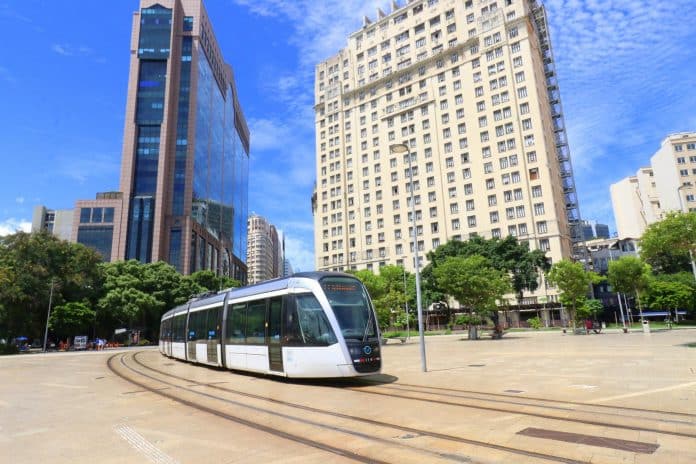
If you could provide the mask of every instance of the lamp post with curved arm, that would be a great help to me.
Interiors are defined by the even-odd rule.
[[[421,288],[420,267],[417,238],[416,211],[414,197],[412,163],[409,145],[405,142],[400,144],[394,144],[389,147],[390,153],[397,154],[407,154],[409,169],[410,195],[411,208],[412,212],[413,234],[414,257],[415,261],[416,287],[417,313],[419,332],[421,361],[422,371],[427,373],[427,369],[423,323]]]

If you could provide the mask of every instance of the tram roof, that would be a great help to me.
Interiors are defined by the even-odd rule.
[[[287,288],[293,279],[309,279],[317,281],[322,278],[327,277],[356,277],[350,274],[337,272],[311,271],[309,272],[300,272],[288,277],[284,277],[266,281],[249,286],[229,288],[216,293],[214,292],[197,296],[185,304],[176,307],[163,314],[162,318],[168,317],[183,310],[191,309],[224,300],[227,293],[232,293],[233,298],[241,298],[262,293],[280,290]]]

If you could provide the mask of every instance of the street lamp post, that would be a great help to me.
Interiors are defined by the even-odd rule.
[[[413,239],[415,264],[416,284],[417,315],[418,321],[420,343],[421,365],[423,372],[427,372],[427,368],[423,322],[420,271],[420,266],[418,250],[416,212],[414,197],[412,163],[409,146],[405,143],[394,144],[389,147],[391,153],[398,154],[407,154],[409,167],[410,199],[412,209]]]
[[[55,283],[53,278],[52,277],[51,281],[48,310],[46,322],[44,338],[43,343],[43,352],[46,353],[48,326],[52,307],[52,301],[54,289],[54,285]]]
[[[408,300],[407,289],[406,270],[404,264],[403,269],[403,275],[404,291],[405,301],[406,321],[406,325],[407,331],[406,340],[410,339],[410,330],[409,311]],[[401,259],[405,261],[405,257]]]

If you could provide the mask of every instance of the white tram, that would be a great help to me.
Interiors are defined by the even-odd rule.
[[[247,287],[226,290],[194,299],[165,313],[161,320],[159,349],[166,356],[197,363],[234,369],[290,377],[321,378],[348,377],[380,373],[381,366],[380,336],[374,310],[366,289],[358,279],[348,274],[323,272],[310,272],[270,281]]]

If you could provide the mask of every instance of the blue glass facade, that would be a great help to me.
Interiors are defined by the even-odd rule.
[[[139,69],[136,103],[136,121],[137,141],[135,149],[135,167],[133,176],[132,197],[129,210],[126,258],[147,262],[151,261],[155,201],[160,151],[160,134],[163,121],[167,79],[167,63],[170,53],[170,48],[172,21],[172,10],[157,5],[141,9],[139,43],[138,47]]]
[[[231,253],[244,262],[246,255],[246,240],[248,173],[248,152],[238,131],[240,123],[236,121],[235,101],[231,86],[226,87],[223,95],[203,48],[199,46],[196,117],[196,132],[194,154],[193,195],[192,217],[209,234],[219,240],[223,246],[213,251],[200,240],[195,240],[197,258],[192,258],[193,269],[200,269],[218,262],[223,270],[230,268]]]
[[[234,92],[233,78],[228,65],[223,62],[208,20],[198,15],[198,10],[174,1],[172,10],[155,3],[141,3],[136,67],[137,81],[134,105],[132,174],[123,183],[128,194],[127,233],[124,258],[144,262],[166,260],[181,272],[190,273],[207,268],[245,281],[249,133]]]
[[[77,242],[94,249],[100,254],[105,262],[109,262],[111,258],[113,233],[113,226],[100,226],[98,227],[79,227],[78,229]]]

